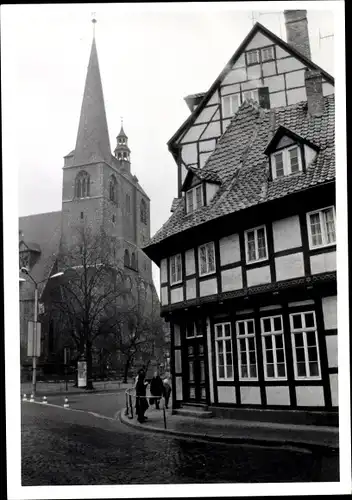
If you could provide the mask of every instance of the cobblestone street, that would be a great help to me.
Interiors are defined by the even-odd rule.
[[[117,420],[100,418],[85,412],[79,412],[35,404],[22,403],[22,485],[134,484],[211,483],[325,481],[338,480],[338,457],[315,458],[313,454],[286,449],[268,449],[252,446],[243,446],[208,443],[143,432],[128,427]],[[123,404],[124,393],[112,396],[90,396],[101,398],[101,413],[111,417]],[[76,408],[83,407],[89,411],[89,397],[76,396]]]

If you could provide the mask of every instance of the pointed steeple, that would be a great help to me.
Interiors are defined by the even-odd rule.
[[[99,67],[95,38],[93,34],[93,39],[87,73],[84,92],[76,144],[74,155],[74,165],[86,164],[97,161],[105,161],[110,163],[111,159],[111,150],[105,108],[102,86]]]

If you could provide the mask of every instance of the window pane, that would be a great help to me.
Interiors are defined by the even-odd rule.
[[[200,381],[203,382],[205,381],[205,367],[204,362],[202,359],[200,362]]]
[[[249,261],[256,260],[255,243],[255,235],[254,231],[250,231],[248,232],[247,233],[247,247],[248,259]]]
[[[246,343],[245,339],[241,339],[239,340],[240,350],[241,352],[245,352],[246,350]]]
[[[307,345],[310,346],[315,346],[316,344],[316,336],[315,331],[308,331],[307,333],[306,331]]]
[[[193,211],[193,190],[191,190],[187,192],[187,212],[189,213]]]
[[[277,349],[279,349],[283,348],[283,336],[281,335],[276,335],[275,338],[276,345]]]
[[[194,377],[193,362],[189,362],[189,380],[190,382],[194,381]]]
[[[308,347],[308,357],[309,361],[317,361],[318,359],[318,355],[316,346],[312,346]]]
[[[305,363],[301,362],[299,363],[297,363],[297,375],[300,377],[305,377],[306,375],[306,368]]]
[[[324,217],[325,227],[326,231],[327,243],[334,243],[336,239],[335,234],[335,225],[333,209],[331,208],[330,208],[323,211]]]
[[[249,337],[248,340],[248,346],[249,350],[254,351],[255,349],[255,341],[254,337]]]
[[[304,348],[296,348],[296,356],[297,362],[304,362],[305,360],[305,353]]]
[[[172,283],[176,281],[176,268],[175,257],[172,257],[171,260],[171,281]]]
[[[265,347],[268,351],[268,349],[272,349],[272,339],[271,335],[264,337],[265,341]]]
[[[257,368],[255,364],[251,364],[250,367],[250,376],[253,377],[257,377]]]
[[[319,369],[317,361],[311,361],[313,362],[309,362],[310,377],[311,376],[319,376]]]
[[[176,280],[178,281],[182,279],[182,265],[181,256],[180,254],[176,256],[177,263],[176,272]]]
[[[224,378],[225,376],[225,367],[223,366],[219,366],[219,378]]]
[[[267,377],[273,377],[275,376],[274,369],[274,365],[272,364],[267,364]]]
[[[266,250],[265,233],[265,229],[263,228],[257,230],[258,246],[258,257],[261,258],[265,258],[266,256]]]
[[[232,363],[231,365],[227,365],[227,376],[228,378],[232,378],[233,376],[233,368]]]
[[[302,328],[302,324],[301,315],[299,314],[294,314],[293,316],[292,314],[293,322],[293,327],[294,329],[298,329]]]
[[[279,317],[274,317],[273,321],[274,323],[274,329],[275,331],[282,330],[282,320],[281,316],[277,316]]]
[[[231,115],[232,115],[238,110],[239,106],[239,96],[238,94],[236,95],[231,95],[230,98],[230,103]]]
[[[313,246],[320,245],[322,244],[322,236],[319,213],[315,213],[310,215],[310,226]]]
[[[225,330],[225,336],[230,336],[231,332],[230,334],[230,324],[225,324],[224,328]]]
[[[284,176],[283,153],[279,153],[274,155],[275,161],[275,167],[276,177],[280,177]]]
[[[294,339],[295,337],[295,343],[296,347],[303,347],[303,334],[301,333],[296,333]]]
[[[267,349],[266,354],[267,363],[273,363],[273,352],[272,350],[268,350]]]
[[[222,335],[222,325],[216,325],[215,330],[216,328],[216,337],[221,337]]]
[[[226,364],[228,365],[232,365],[232,353],[230,352],[229,351],[226,355]]]
[[[249,351],[249,359],[251,364],[256,364],[256,355],[254,350],[252,351],[253,350]]]
[[[276,354],[277,362],[279,363],[281,363],[279,362],[284,363],[285,359],[284,354],[284,350],[282,349],[278,349],[276,350]]]
[[[215,263],[214,248],[213,244],[209,244],[207,245],[208,253],[208,271],[210,272],[215,270]]]
[[[315,325],[314,317],[314,313],[312,311],[311,313],[307,313],[303,316],[305,316],[305,324],[307,328],[312,327],[316,326]]]
[[[299,148],[294,148],[289,150],[290,164],[292,174],[293,173],[300,171],[299,170],[298,149]]]
[[[242,365],[241,368],[241,378],[248,378],[248,369],[246,365]]]
[[[264,332],[270,332],[271,330],[271,323],[270,318],[265,318],[262,323],[263,325]]]
[[[286,377],[286,368],[284,363],[278,363],[277,368],[279,378],[280,377]]]
[[[226,340],[225,343],[225,349],[227,353],[231,353],[232,349],[231,348],[231,340]]]
[[[224,118],[231,116],[231,109],[230,96],[226,96],[225,98],[224,96],[222,101],[223,107],[223,114]]]
[[[251,320],[247,322],[247,330],[248,334],[253,334],[254,332],[254,322]]]
[[[245,326],[243,322],[238,322],[237,324],[238,330],[238,334],[240,335],[244,335],[245,333]]]
[[[207,271],[206,251],[206,247],[204,246],[203,245],[200,249],[200,274],[205,274]]]
[[[242,365],[246,365],[247,363],[247,359],[246,352],[241,351],[241,363]]]

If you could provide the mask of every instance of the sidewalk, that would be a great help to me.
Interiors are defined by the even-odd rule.
[[[246,421],[242,421],[231,419],[214,418],[203,419],[176,415],[172,415],[172,409],[166,410],[166,418],[167,430],[164,429],[163,411],[149,408],[146,413],[148,420],[142,424],[138,423],[136,416],[132,419],[125,415],[125,410],[120,411],[120,419],[122,423],[142,430],[198,439],[236,444],[250,444],[266,446],[287,446],[321,452],[323,451],[338,452],[339,440],[338,428],[307,425],[299,425]]]
[[[132,387],[132,380],[126,384],[120,381],[99,381],[93,382],[94,390],[87,390],[83,388],[74,387],[72,381],[68,382],[66,391],[66,382],[55,382],[51,383],[38,381],[36,385],[36,396],[46,396],[56,394],[81,394],[103,392],[113,392],[127,389]],[[21,384],[21,393],[30,396],[32,389],[32,382],[25,382]]]

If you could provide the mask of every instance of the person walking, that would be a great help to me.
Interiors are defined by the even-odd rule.
[[[163,382],[164,392],[163,390],[165,401],[165,407],[168,408],[169,400],[171,392],[171,386],[169,373],[168,375],[167,372],[163,378]]]
[[[143,423],[148,418],[144,415],[149,405],[147,401],[146,394],[146,389],[148,384],[145,380],[145,373],[143,369],[139,370],[137,381],[135,386],[136,394],[136,411],[138,422]]]
[[[164,386],[161,378],[158,371],[155,371],[155,372],[150,384],[150,392],[153,397],[152,399],[155,404],[156,409],[160,409],[160,399],[162,396],[164,392]]]

